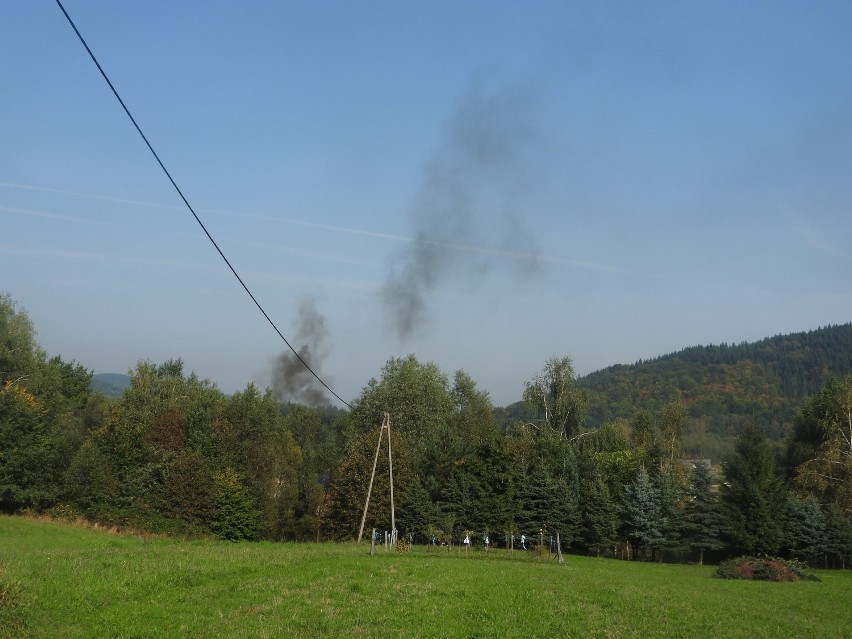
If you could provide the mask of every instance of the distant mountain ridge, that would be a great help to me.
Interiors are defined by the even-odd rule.
[[[130,385],[130,379],[127,375],[112,373],[101,373],[92,375],[91,390],[95,392],[99,392],[109,397],[117,398],[121,396],[126,388]]]
[[[773,439],[782,439],[804,399],[816,393],[831,376],[843,376],[852,372],[852,322],[803,332],[766,338],[752,343],[728,344],[687,347],[680,351],[627,365],[614,365],[577,378],[577,383],[588,395],[587,427],[596,428],[607,422],[622,419],[631,420],[640,409],[655,415],[666,402],[678,398],[684,403],[693,422],[692,431],[725,438],[739,434],[744,425],[753,423]],[[524,403],[520,401],[494,410],[499,424],[504,426],[512,421],[534,419]]]
[[[579,378],[577,384],[587,391],[589,399],[587,425],[596,426],[617,418],[631,418],[639,409],[655,413],[668,400],[681,399],[698,426],[718,435],[736,435],[746,423],[753,423],[773,438],[782,438],[804,398],[816,393],[831,376],[842,376],[852,372],[852,323],[829,326],[810,331],[772,337],[751,343],[710,345],[689,347],[677,352],[630,365],[615,365]]]

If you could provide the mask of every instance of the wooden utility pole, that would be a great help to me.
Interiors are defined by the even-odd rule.
[[[390,500],[391,512],[391,525],[392,543],[395,545],[397,533],[395,522],[394,493],[393,478],[392,454],[391,445],[390,418],[389,413],[385,412],[383,420],[383,427],[387,428],[388,433],[388,447],[389,469]]]
[[[372,490],[384,430],[387,429],[388,433],[388,447],[390,490],[392,535],[395,541],[396,532],[393,487],[392,453],[390,429],[390,417],[386,411],[383,415],[383,420],[380,429],[380,433],[375,456],[364,508],[358,538],[359,543],[362,538]]]

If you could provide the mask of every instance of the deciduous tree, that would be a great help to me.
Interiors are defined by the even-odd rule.
[[[53,443],[47,436],[48,429],[45,420],[45,412],[38,399],[19,383],[8,378],[0,388],[0,512],[14,512],[23,508],[41,509],[50,506],[55,497],[55,486],[51,485],[53,453]]]
[[[572,439],[580,430],[585,415],[587,402],[585,392],[576,386],[574,369],[570,357],[551,357],[546,363],[543,370],[532,380],[526,383],[523,398],[530,408],[539,418],[538,424],[561,438]]]
[[[454,404],[447,377],[432,363],[422,364],[412,354],[404,358],[393,358],[385,364],[380,381],[372,378],[354,404],[347,422],[348,438],[350,442],[367,431],[374,431],[381,421],[384,411],[391,415],[392,431],[405,440],[409,447],[416,470],[422,477],[427,489],[433,496],[440,485],[441,477],[434,475],[437,467],[435,459],[442,456],[452,458],[459,434],[450,427]],[[427,456],[433,458],[426,464]]]
[[[372,528],[391,531],[390,475],[387,432],[382,433],[381,445],[379,447],[379,425],[374,430],[365,432],[348,446],[347,452],[335,471],[329,489],[324,521],[328,536],[338,540],[357,539],[358,533],[375,460],[376,468],[364,530],[368,531]],[[404,439],[391,430],[391,445],[393,464],[394,507],[400,515],[397,525],[401,533],[421,533],[421,530],[408,530],[399,528],[405,520],[418,521],[414,513],[402,514],[405,510],[414,507],[423,508],[422,493],[418,488],[419,479],[413,471],[410,452]],[[376,460],[376,448],[380,451]]]
[[[262,512],[234,468],[227,467],[213,473],[214,491],[214,503],[213,514],[210,526],[213,532],[222,539],[237,541],[259,539],[262,527]]]
[[[819,394],[805,402],[797,418],[794,434],[788,446],[788,458],[796,462],[795,477],[797,487],[810,492],[826,503],[831,503],[848,512],[852,512],[852,373],[841,379],[832,378],[824,385]]]
[[[679,480],[684,475],[681,461],[683,454],[683,441],[687,425],[687,419],[686,408],[680,400],[673,400],[666,403],[661,410],[659,418],[660,441],[663,454],[662,465],[662,470],[675,477]]]

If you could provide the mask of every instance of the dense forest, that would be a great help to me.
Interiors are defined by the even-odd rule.
[[[558,534],[564,550],[592,555],[682,561],[716,560],[738,554],[780,554],[819,566],[846,567],[852,559],[852,376],[849,372],[849,325],[749,345],[695,348],[670,356],[577,379],[569,357],[551,357],[523,390],[524,405],[495,410],[489,397],[463,370],[450,376],[412,356],[390,360],[345,411],[287,403],[252,384],[230,396],[184,369],[179,357],[160,364],[140,361],[129,374],[130,383],[116,399],[92,390],[92,373],[82,365],[49,356],[37,345],[30,317],[7,295],[0,295],[0,513],[32,512],[166,534],[242,540],[345,540],[357,537],[362,516],[367,529],[387,530],[394,519],[401,541],[455,543],[466,536],[495,546],[542,543]],[[701,406],[713,406],[729,445],[720,465],[690,458],[688,444],[694,433],[718,428]],[[364,499],[374,466],[376,470],[369,511],[363,515]],[[765,403],[785,408],[771,419],[758,410]],[[387,412],[391,428],[380,446],[380,425]],[[388,441],[392,446],[394,514],[392,508]],[[775,400],[766,400],[769,381],[780,390]],[[786,374],[786,359],[802,363]]]
[[[817,393],[832,376],[843,376],[852,372],[852,323],[805,332],[768,338],[754,343],[690,347],[678,352],[635,364],[613,366],[579,378],[576,383],[588,393],[589,403],[587,418],[590,425],[597,425],[644,410],[655,413],[668,401],[678,398],[686,405],[689,417],[711,433],[722,436],[738,435],[746,424],[753,424],[771,438],[782,439],[787,433],[803,400]]]
[[[852,373],[852,323],[768,338],[753,343],[729,344],[690,347],[677,352],[629,365],[615,365],[577,378],[576,384],[587,392],[588,400],[586,425],[592,427],[645,410],[654,414],[669,400],[678,399],[685,404],[692,423],[707,433],[722,438],[737,436],[746,424],[754,424],[771,439],[780,440],[786,436],[804,399],[817,393],[830,377]],[[515,419],[530,419],[532,415],[523,401],[496,410],[498,421],[505,425]]]

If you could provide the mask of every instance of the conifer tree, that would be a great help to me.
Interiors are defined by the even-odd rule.
[[[825,509],[826,541],[826,551],[827,567],[847,569],[852,564],[852,514],[848,513],[833,505],[829,504]]]
[[[541,531],[552,533],[558,533],[566,545],[570,543],[577,531],[579,520],[577,509],[576,498],[564,480],[552,477],[545,468],[540,466],[533,469],[531,473],[520,482],[517,491],[519,511],[516,521],[520,532],[528,535],[537,534]]]
[[[582,480],[580,493],[581,513],[580,542],[588,552],[600,557],[604,550],[612,545],[616,541],[619,522],[619,511],[618,504],[612,500],[607,484],[598,473],[593,477],[588,477]]]
[[[698,551],[699,555],[699,564],[703,564],[704,555],[705,551],[719,550],[724,547],[721,537],[723,526],[723,519],[718,495],[712,491],[712,477],[708,466],[702,463],[698,463],[691,469],[686,490],[686,500],[684,508],[684,523],[683,528],[685,541],[691,549]]]
[[[734,551],[753,555],[777,553],[781,543],[786,500],[783,486],[777,476],[772,452],[764,436],[753,426],[749,426],[737,440],[734,454],[723,466],[726,481],[722,486],[722,500],[728,534]]]
[[[791,558],[800,559],[806,562],[814,568],[823,565],[826,552],[827,535],[825,518],[818,502],[812,495],[802,498],[791,494],[788,499],[783,541],[784,547]]]
[[[652,476],[652,482],[657,493],[660,512],[661,532],[663,540],[658,549],[660,553],[659,559],[662,560],[662,551],[666,550],[676,553],[683,548],[683,512],[681,504],[681,489],[678,483],[679,473],[669,472],[662,472]]]
[[[639,471],[634,481],[626,487],[622,499],[622,524],[624,536],[639,549],[648,549],[652,551],[662,545],[664,539],[662,530],[665,523],[663,519],[659,501],[659,494],[648,473],[643,466]]]

